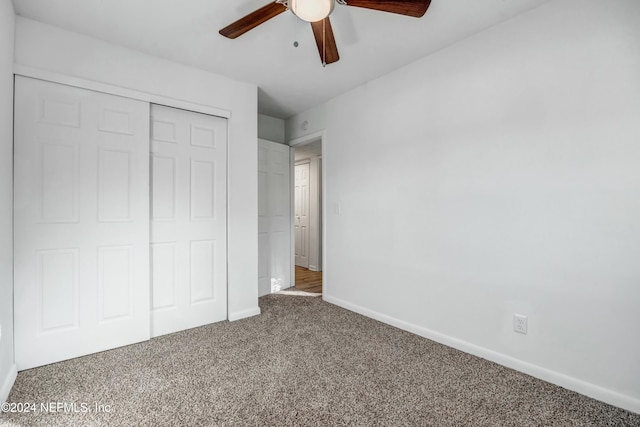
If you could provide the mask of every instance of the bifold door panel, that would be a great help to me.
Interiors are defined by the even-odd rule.
[[[149,292],[149,105],[143,102],[17,76],[15,85],[15,177],[14,228],[15,336],[16,362],[21,370],[145,340],[150,337]]]
[[[152,178],[151,240],[152,284],[152,337],[227,319],[226,236],[226,176],[227,124],[225,119],[152,104],[151,174]]]

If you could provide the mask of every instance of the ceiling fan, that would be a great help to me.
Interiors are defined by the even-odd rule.
[[[290,9],[299,18],[311,23],[312,29],[323,65],[334,63],[339,60],[338,52],[329,17],[334,8],[336,2],[342,5],[359,7],[414,17],[422,17],[426,12],[432,0],[275,0],[275,2],[268,4],[238,20],[219,31],[220,34],[230,39],[234,39],[272,18]]]

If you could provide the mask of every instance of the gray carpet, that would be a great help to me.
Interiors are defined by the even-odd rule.
[[[143,343],[21,372],[9,397],[9,402],[49,402],[86,403],[92,411],[95,403],[110,406],[110,413],[1,414],[0,425],[6,426],[307,426],[330,425],[391,426],[640,426],[640,416],[605,404],[331,305],[318,298],[281,295],[272,295],[260,299],[263,315],[231,323],[223,322],[162,337]]]

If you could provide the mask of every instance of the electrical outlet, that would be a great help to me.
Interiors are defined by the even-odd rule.
[[[518,314],[514,314],[513,317],[513,328],[514,332],[520,333],[523,334],[527,334],[527,330],[528,326],[527,316],[522,315]]]

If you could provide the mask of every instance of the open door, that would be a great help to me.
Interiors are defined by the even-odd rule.
[[[258,143],[258,211],[259,279],[259,296],[263,296],[292,286],[291,275],[291,235],[290,224],[291,220],[290,179],[290,150],[288,146],[260,139]]]

